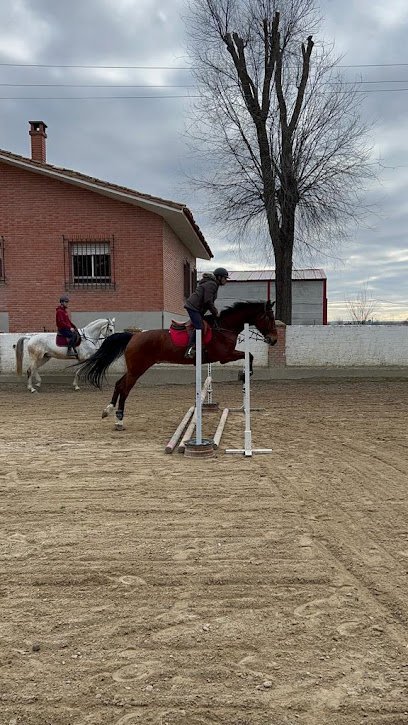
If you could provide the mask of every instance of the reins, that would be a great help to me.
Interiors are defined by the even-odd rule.
[[[110,325],[110,321],[108,320],[106,324],[104,326],[106,329],[106,333],[105,335],[101,335],[95,340],[85,335],[84,330],[86,328],[79,328],[79,332],[81,337],[81,339],[91,342],[96,347],[98,342],[105,340],[109,337],[108,333],[108,329]]]

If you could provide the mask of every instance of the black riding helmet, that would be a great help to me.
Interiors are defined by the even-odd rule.
[[[222,277],[228,278],[229,277],[229,273],[228,272],[225,268],[221,267],[214,269],[213,275],[217,277],[217,276]]]
[[[65,295],[66,296],[62,296],[60,297],[60,301],[61,305],[63,303],[68,303],[69,301],[69,297]]]

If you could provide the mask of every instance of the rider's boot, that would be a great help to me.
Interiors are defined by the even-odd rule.
[[[196,356],[196,349],[195,345],[190,345],[187,349],[184,357],[188,359],[194,359]]]
[[[73,357],[78,358],[78,355],[76,351],[72,346],[68,346],[67,352],[67,356],[69,357]]]
[[[194,359],[196,355],[196,348],[195,343],[196,333],[195,329],[190,332],[188,346],[186,351],[184,357],[188,359]]]

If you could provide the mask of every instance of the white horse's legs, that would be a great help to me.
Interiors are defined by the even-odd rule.
[[[35,379],[36,373],[35,367],[35,363],[33,362],[31,366],[28,368],[27,373],[27,388],[29,392],[33,393],[37,392],[36,388],[33,385],[33,380]]]
[[[79,371],[78,370],[75,374],[73,382],[73,385],[74,391],[79,391],[80,389],[78,382]]]
[[[31,358],[31,364],[27,371],[28,380],[27,385],[28,390],[33,393],[37,392],[36,387],[41,387],[41,378],[38,372],[38,368],[44,365],[48,361],[47,357],[42,356],[41,358]]]

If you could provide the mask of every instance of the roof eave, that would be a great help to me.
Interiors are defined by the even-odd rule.
[[[136,193],[132,194],[100,184],[82,177],[72,177],[61,170],[55,169],[47,165],[41,166],[34,165],[28,160],[10,157],[0,153],[0,161],[16,167],[25,169],[33,173],[49,177],[126,203],[141,207],[147,210],[160,215],[169,225],[195,258],[210,260],[213,256],[193,218],[190,210],[181,205],[177,208],[155,201],[140,197]]]

